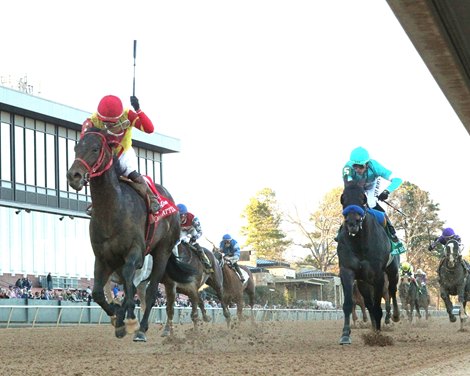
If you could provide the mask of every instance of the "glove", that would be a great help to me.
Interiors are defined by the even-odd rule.
[[[134,109],[136,112],[139,111],[140,107],[139,102],[136,96],[131,96],[130,99],[131,104]]]
[[[389,196],[390,192],[387,190],[383,190],[385,191],[382,191],[378,197],[378,200],[383,201],[387,200]]]

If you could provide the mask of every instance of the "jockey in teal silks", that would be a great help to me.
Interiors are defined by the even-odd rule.
[[[392,172],[375,160],[371,159],[367,150],[362,147],[358,147],[353,149],[350,155],[350,159],[343,168],[343,180],[345,185],[349,182],[354,181],[364,188],[367,197],[368,207],[385,213],[385,210],[379,205],[378,201],[384,201],[388,199],[389,195],[399,187],[403,183],[402,179],[392,175]],[[396,235],[396,231],[391,223],[389,218],[385,215],[387,226],[391,239],[395,244],[399,241]],[[391,182],[385,189],[380,192],[380,188],[378,181],[379,176]]]

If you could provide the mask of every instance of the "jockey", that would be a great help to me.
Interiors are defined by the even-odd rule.
[[[244,282],[244,278],[239,266],[238,261],[240,257],[240,248],[238,242],[234,239],[228,234],[225,234],[223,237],[219,247],[225,258],[232,264],[236,271],[242,283]]]
[[[426,285],[426,274],[422,269],[418,268],[415,274],[415,276],[421,276],[421,285],[424,286]]]
[[[386,211],[379,205],[378,201],[384,201],[388,199],[390,193],[396,190],[402,183],[402,179],[393,176],[391,171],[387,169],[378,162],[370,158],[367,150],[361,147],[354,148],[350,155],[350,159],[343,168],[343,180],[345,185],[349,182],[354,181],[363,187],[367,196],[368,207],[374,209],[384,212]],[[390,221],[387,215],[385,215],[391,240],[395,243],[399,241],[396,235],[396,231]],[[391,182],[379,195],[380,188],[378,182],[379,177],[383,178]]]
[[[132,146],[132,128],[136,128],[147,133],[153,133],[154,127],[151,121],[140,108],[138,99],[134,96],[130,97],[131,104],[135,111],[128,109],[124,109],[121,101],[118,97],[111,95],[107,95],[102,98],[98,105],[97,111],[84,121],[81,132],[82,139],[87,130],[93,127],[107,130],[107,141],[115,142],[112,146],[113,154],[118,157],[119,167],[122,171],[122,175],[130,179],[135,183],[133,186],[146,202],[148,195],[150,202],[149,207],[150,213],[155,214],[160,208],[160,204],[151,190],[143,177],[137,170],[137,157]]]
[[[195,250],[197,254],[204,266],[206,273],[211,273],[214,271],[211,264],[209,259],[203,250],[197,242],[197,241],[202,235],[202,230],[200,222],[198,218],[188,211],[187,207],[183,204],[178,204],[177,207],[179,211],[181,228],[181,241],[187,243],[191,249]]]
[[[399,271],[400,275],[401,278],[405,276],[409,276],[410,277],[414,280],[414,276],[413,267],[410,263],[405,261],[406,262],[401,263]]]
[[[431,251],[439,244],[444,245],[450,240],[452,239],[456,240],[459,244],[461,247],[461,240],[460,236],[456,234],[452,228],[445,228],[442,233],[439,237],[435,239],[435,241],[429,245],[428,250]]]

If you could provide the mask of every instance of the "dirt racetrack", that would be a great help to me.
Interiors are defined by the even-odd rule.
[[[87,376],[106,375],[222,375],[381,375],[470,375],[470,331],[459,332],[459,323],[450,323],[447,318],[433,318],[413,324],[401,322],[384,329],[383,334],[393,343],[388,346],[371,346],[364,343],[364,338],[372,333],[368,328],[354,328],[352,334],[353,344],[344,347],[338,344],[343,321],[273,322],[256,323],[243,322],[240,327],[230,330],[219,324],[203,324],[196,336],[189,324],[175,326],[175,336],[171,338],[161,338],[162,326],[153,323],[148,332],[148,341],[144,343],[134,343],[131,335],[118,340],[111,325],[90,325],[63,327],[0,329],[0,375],[55,375]]]

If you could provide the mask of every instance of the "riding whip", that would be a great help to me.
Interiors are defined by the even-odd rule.
[[[135,78],[136,56],[136,52],[137,40],[134,40],[133,49],[133,56],[134,62],[133,67],[133,96],[135,96]]]
[[[381,201],[383,202],[396,211],[406,218],[407,216],[401,211],[397,208],[392,205],[386,201],[384,200]]]

